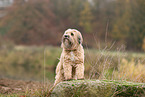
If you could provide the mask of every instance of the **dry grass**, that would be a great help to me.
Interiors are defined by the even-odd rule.
[[[137,82],[144,82],[145,84],[145,64],[141,63],[139,60],[136,62],[135,63],[135,59],[133,59],[129,61],[125,59],[122,59],[121,62],[118,67],[118,70],[115,70],[113,74],[113,79],[125,80]]]
[[[54,77],[54,68],[57,63],[57,57],[58,59],[61,52],[60,48],[51,47],[47,47],[46,49],[45,56],[45,61],[44,58],[44,48],[46,47],[16,47],[18,48],[14,48],[7,50],[4,49],[0,51],[0,64],[1,74],[5,74],[5,73],[10,76],[14,76],[19,77],[24,72],[28,72],[22,77],[26,77],[25,76],[30,78],[35,76],[36,78],[38,75],[38,79],[41,78],[41,80],[47,83],[44,86],[41,86],[34,89],[27,88],[25,91],[24,95],[37,96],[46,96],[49,90],[52,85]],[[145,82],[145,54],[143,53],[137,53],[125,52],[123,48],[118,49],[115,51],[111,51],[109,47],[109,49],[106,48],[102,50],[90,49],[85,49],[85,75],[86,79],[98,79],[119,80],[124,80],[138,82]],[[47,73],[44,73],[44,69],[45,71]],[[48,83],[46,82],[50,82],[51,83]],[[17,72],[14,71],[18,70],[17,71]],[[45,67],[44,65],[45,62]]]

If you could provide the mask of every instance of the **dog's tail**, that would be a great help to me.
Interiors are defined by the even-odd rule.
[[[50,96],[52,92],[55,87],[61,80],[55,80],[55,83],[54,84],[50,89],[46,97],[50,97]]]
[[[51,94],[56,85],[52,85],[54,86],[51,88],[46,96],[46,97],[50,97]]]
[[[64,77],[63,78],[63,74],[62,70],[63,72],[62,64],[59,62],[56,68],[56,72],[55,81],[53,86],[49,91],[46,97],[50,97],[51,94],[53,90],[57,84],[63,81]]]

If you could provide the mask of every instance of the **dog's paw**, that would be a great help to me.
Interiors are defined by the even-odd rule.
[[[84,80],[84,78],[80,78],[77,80]]]
[[[69,79],[65,79],[65,81],[69,81],[74,79],[70,78]]]

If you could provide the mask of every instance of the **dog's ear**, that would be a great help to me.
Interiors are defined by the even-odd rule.
[[[78,43],[81,44],[82,44],[83,40],[81,35],[78,35]]]

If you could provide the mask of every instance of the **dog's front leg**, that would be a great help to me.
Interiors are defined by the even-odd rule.
[[[63,66],[64,72],[64,76],[65,80],[71,80],[72,78],[72,66],[68,63],[64,63]]]
[[[84,79],[84,64],[82,62],[81,64],[77,64],[76,69],[76,73],[77,79]]]

